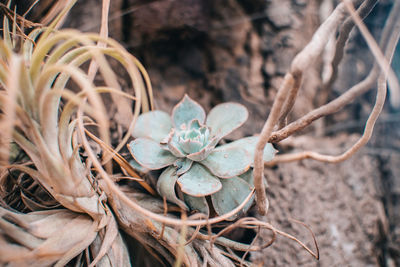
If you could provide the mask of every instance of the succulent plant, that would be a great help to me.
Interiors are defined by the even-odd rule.
[[[248,111],[243,105],[235,103],[225,103],[215,106],[210,112],[207,117],[203,108],[189,97],[185,95],[183,99],[175,106],[171,116],[165,112],[157,110],[145,113],[139,116],[132,134],[136,139],[129,144],[129,149],[134,159],[134,166],[139,169],[156,170],[166,168],[159,177],[157,183],[157,191],[169,201],[181,206],[210,215],[210,208],[208,203],[212,203],[213,209],[218,215],[225,214],[240,205],[253,189],[253,160],[258,137],[254,136],[243,138],[224,145],[216,146],[221,139],[242,125],[248,119]],[[264,162],[272,159],[277,151],[269,143],[264,150]],[[247,211],[253,200],[252,200],[242,209],[243,213]],[[177,193],[175,189],[181,190],[182,194]],[[210,202],[205,198],[210,196]]]

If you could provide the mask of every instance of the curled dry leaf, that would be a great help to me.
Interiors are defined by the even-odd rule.
[[[0,207],[0,211],[2,215],[0,218],[0,265],[5,266],[63,266],[79,254],[94,241],[97,235],[98,227],[98,223],[88,216],[84,214],[80,214],[66,210],[56,210],[33,212],[26,214],[22,214],[14,213]]]

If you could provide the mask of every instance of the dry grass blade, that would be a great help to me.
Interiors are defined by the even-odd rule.
[[[24,151],[32,160],[34,167],[29,167],[19,164],[9,167],[12,171],[16,170],[27,174],[43,186],[57,201],[70,210],[67,214],[73,214],[77,218],[63,223],[67,228],[58,233],[54,232],[42,219],[41,232],[48,230],[48,236],[42,237],[43,241],[37,240],[28,247],[34,252],[28,252],[19,259],[36,262],[41,266],[46,266],[54,263],[58,266],[63,266],[86,249],[97,237],[101,244],[93,256],[95,263],[104,261],[105,254],[113,263],[122,252],[127,255],[126,248],[118,237],[118,231],[114,218],[108,210],[104,197],[95,183],[93,174],[87,171],[78,152],[78,144],[72,140],[75,129],[72,117],[78,105],[94,117],[99,127],[99,131],[105,143],[109,143],[108,132],[108,120],[104,106],[98,94],[104,87],[97,88],[88,80],[87,75],[78,67],[86,60],[92,58],[101,63],[105,60],[101,51],[91,50],[92,41],[88,36],[75,32],[55,32],[54,29],[65,16],[70,6],[61,12],[48,29],[35,31],[30,35],[37,38],[41,32],[40,39],[34,47],[29,39],[23,46],[23,57],[11,51],[13,46],[12,37],[2,43],[5,64],[12,64],[3,69],[15,75],[2,75],[14,80],[2,81],[6,93],[15,90],[14,108],[10,109],[15,115],[17,127],[8,127],[18,148]],[[71,56],[69,62],[58,62],[59,58],[70,50],[77,42],[64,41],[67,36],[73,36],[72,40],[79,40],[87,45],[86,50],[90,54],[82,61],[79,53]],[[68,80],[73,80],[82,93],[74,95],[64,87]],[[61,96],[67,96],[70,100],[59,118]],[[0,95],[2,113],[5,112],[7,97],[4,93]],[[21,232],[17,228],[12,237],[22,243]],[[12,224],[3,220],[2,229],[15,228]],[[49,261],[40,262],[43,255],[52,255]],[[82,103],[84,94],[88,97],[90,104]],[[27,220],[38,213],[24,215],[23,220]],[[123,265],[129,265],[129,258],[124,256]],[[72,237],[71,231],[75,231],[76,237]],[[10,34],[7,30],[3,32],[6,36]],[[27,252],[22,246],[19,251]],[[20,62],[15,68],[14,62]],[[102,65],[101,71],[107,68]],[[31,239],[37,236],[34,232]],[[6,249],[13,249],[9,245]],[[60,246],[64,246],[62,251]]]
[[[100,35],[103,39],[107,39],[108,37],[108,18],[110,2],[109,0],[103,0],[102,3],[102,15],[101,20]],[[98,69],[98,66],[96,62],[96,61],[91,60],[88,72],[89,78],[92,82],[94,78]],[[106,47],[106,43],[99,41],[97,44],[98,47]]]
[[[49,10],[47,11],[45,16],[40,18],[41,23],[45,24],[43,25],[48,25],[56,21],[57,17],[61,14],[66,10],[68,10],[74,5],[77,0],[67,0],[65,1],[56,1],[52,3],[50,7],[46,5],[42,8],[46,9],[49,8]],[[63,16],[60,20],[59,19],[55,25],[54,23],[55,29],[57,29],[62,25],[65,18],[65,16]],[[39,11],[40,14],[45,13]]]
[[[137,180],[139,184],[141,184],[148,192],[154,196],[157,195],[157,194],[153,188],[152,188],[140,177],[129,163],[128,161],[123,158],[123,157],[110,147],[105,144],[105,143],[90,132],[89,131],[85,129],[86,134],[97,143],[104,149],[110,153],[115,161],[124,169],[125,169],[127,173],[131,176],[141,180]]]
[[[129,266],[130,259],[129,258],[128,249],[120,233],[118,232],[110,248],[103,257],[97,256],[98,261],[94,260],[88,265],[91,266]],[[103,240],[99,237],[100,233],[91,245],[90,250],[91,254],[95,255],[99,255],[103,254],[100,251],[104,244]]]
[[[88,216],[76,213],[66,210],[55,210],[43,212],[34,212],[26,214],[19,214],[8,211],[0,207],[2,215],[0,218],[0,228],[2,229],[0,237],[1,246],[0,247],[0,263],[5,265],[10,264],[23,266],[27,266],[34,263],[34,266],[48,266],[53,264],[56,266],[63,266],[76,256],[86,247],[92,243],[97,234],[97,230],[98,224]],[[13,240],[14,243],[4,242],[6,240]],[[22,226],[19,222],[23,222]]]
[[[10,64],[9,69],[10,74],[7,78],[6,82],[6,86],[5,97],[1,102],[2,108],[4,112],[0,120],[0,126],[2,130],[2,134],[0,136],[0,166],[4,166],[8,165],[9,155],[10,143],[12,139],[12,132],[14,127],[15,121],[16,97],[20,86],[19,81],[19,77],[21,70],[22,64],[22,59],[19,57],[15,57]]]
[[[2,3],[0,3],[0,7],[1,13],[5,16],[10,20],[15,22],[16,27],[18,27],[19,32],[22,33],[23,33],[22,29],[20,28],[19,28],[18,24],[24,25],[22,26],[28,28],[38,27],[42,27],[43,25],[41,24],[32,22],[24,18],[26,17],[22,16],[21,16],[16,13],[4,4]]]

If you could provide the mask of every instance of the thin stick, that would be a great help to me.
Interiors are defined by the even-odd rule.
[[[28,10],[21,16],[25,18],[26,16],[33,8],[39,1],[40,0],[37,0],[32,4],[31,5],[28,9]]]
[[[137,178],[138,183],[144,188],[151,194],[154,196],[158,195],[157,194],[153,188],[145,181],[140,177],[129,163],[118,153],[89,131],[85,129],[86,134],[97,143],[104,149],[109,153],[110,153],[115,161],[130,175],[135,178]]]
[[[310,151],[285,155],[277,156],[271,161],[266,163],[267,166],[272,166],[282,162],[290,162],[309,158],[312,159],[325,162],[334,163],[341,162],[349,158],[368,142],[372,134],[374,126],[384,104],[386,96],[386,76],[389,64],[378,77],[378,88],[376,100],[374,107],[367,121],[363,135],[352,147],[340,155],[336,156],[325,155]],[[350,99],[354,99],[356,95],[358,95],[366,90],[374,79],[374,73],[378,71],[375,67],[366,79],[341,96],[330,103],[318,109],[311,112],[302,118],[303,119],[292,124],[292,130],[295,128],[300,129],[295,123],[302,122],[304,127],[308,120],[313,120],[317,117],[323,116],[323,112],[328,115],[332,108],[338,108]],[[393,29],[387,42],[386,50],[385,54],[388,59],[388,64],[391,62],[396,46],[400,37],[400,18],[397,18],[394,22]],[[400,5],[397,1],[394,7],[391,14],[397,14],[396,11],[400,9]],[[287,130],[288,126],[281,130],[283,131]],[[271,138],[279,136],[274,134]],[[314,118],[312,116],[314,112]]]
[[[309,43],[294,59],[291,65],[290,72],[286,74],[283,83],[278,92],[269,116],[264,126],[260,135],[260,138],[256,146],[256,151],[254,161],[254,182],[256,191],[258,211],[261,215],[265,215],[267,212],[267,200],[263,182],[263,173],[264,167],[262,157],[263,150],[267,142],[270,138],[273,128],[279,120],[281,125],[282,125],[293,106],[300,86],[302,73],[306,69],[319,57],[329,39],[330,34],[336,30],[345,17],[345,7],[341,2],[332,13],[314,34],[312,39]]]
[[[296,242],[302,246],[308,252],[317,259],[319,259],[319,249],[314,235],[309,227],[305,224],[301,222],[297,221],[296,222],[301,224],[307,228],[311,232],[314,243],[316,247],[316,254],[309,248],[305,244],[295,237],[289,234],[277,229],[270,224],[266,222],[260,221],[253,217],[242,218],[242,219],[233,225],[231,225],[221,231],[227,232],[233,228],[238,226],[242,227],[246,226],[250,228],[259,227],[271,230],[274,235],[271,241],[261,246],[249,246],[249,245],[233,241],[223,237],[219,236],[222,233],[215,234],[211,236],[200,233],[197,235],[198,239],[207,240],[211,240],[210,244],[214,242],[219,245],[240,251],[245,251],[249,250],[252,251],[256,251],[261,250],[269,246],[275,239],[277,233],[292,240]]]
[[[329,40],[332,33],[336,31],[337,27],[341,24],[345,17],[345,9],[343,4],[339,4],[332,13],[318,29],[314,34],[311,40],[301,52],[296,55],[291,64],[290,71],[295,80],[294,85],[290,90],[289,94],[283,106],[281,114],[279,120],[279,127],[283,127],[287,116],[290,112],[295,102],[299,88],[300,88],[302,75],[304,71],[310,67],[316,60],[322,52]]]
[[[371,89],[375,83],[378,76],[378,68],[373,68],[368,76],[364,80],[357,84],[352,87],[339,97],[328,103],[322,106],[311,111],[299,119],[291,123],[279,131],[273,132],[269,138],[268,143],[276,143],[285,139],[295,133],[303,129],[316,120],[322,117],[336,112],[351,102],[359,96]]]
[[[388,79],[390,85],[389,89],[391,94],[390,99],[391,104],[395,107],[400,107],[400,87],[399,82],[396,75],[390,66],[390,64],[384,56],[375,40],[355,10],[353,5],[350,0],[343,0],[343,1],[351,15],[354,21],[361,32],[376,60],[381,68],[384,72]]]
[[[293,86],[289,93],[289,95],[284,103],[278,124],[278,129],[283,128],[286,124],[286,119],[293,107],[299,90],[301,85],[302,78],[302,74],[298,74],[300,75],[294,76],[294,81]]]
[[[361,138],[349,149],[340,155],[336,156],[326,155],[311,151],[306,151],[304,152],[277,156],[271,161],[264,163],[268,166],[272,166],[284,162],[290,162],[305,159],[313,159],[319,161],[331,163],[336,163],[341,162],[349,158],[368,142],[372,134],[374,127],[376,121],[383,107],[385,101],[386,95],[386,79],[384,75],[381,75],[378,80],[378,91],[376,101],[373,109],[366,124],[364,132]]]
[[[330,78],[328,82],[324,86],[324,90],[328,90],[332,85],[335,80],[336,80],[338,72],[338,67],[343,57],[344,53],[344,48],[349,37],[349,35],[355,24],[350,17],[345,20],[340,30],[339,36],[336,42],[335,50],[335,54],[331,64],[332,68],[332,73]],[[369,14],[376,4],[378,0],[368,0],[363,2],[357,10],[358,13],[361,18],[365,18]]]
[[[249,249],[245,251],[245,252],[242,257],[240,263],[240,267],[243,267],[243,263],[244,263],[246,257],[250,251],[250,249],[258,239],[260,235],[261,227],[262,226],[258,226],[258,231],[257,229],[256,235],[251,242],[249,246]]]
[[[271,111],[265,124],[263,128],[256,146],[254,162],[254,183],[256,190],[256,195],[257,201],[258,211],[262,216],[267,214],[267,199],[264,184],[263,177],[264,177],[263,173],[264,169],[263,160],[263,151],[272,132],[274,126],[277,122],[281,113],[282,106],[285,100],[288,93],[294,85],[294,77],[289,73],[285,75],[285,78],[279,90],[272,106]]]
[[[309,231],[313,239],[314,245],[316,249],[316,256],[315,256],[318,261],[319,259],[319,249],[317,241],[315,235],[312,230],[310,226],[309,226],[303,222],[292,218],[290,218],[288,219],[303,226]]]

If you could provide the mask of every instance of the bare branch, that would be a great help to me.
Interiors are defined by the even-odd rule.
[[[290,73],[286,74],[286,75],[281,87],[278,92],[274,102],[267,120],[263,128],[258,142],[256,146],[254,162],[254,183],[256,190],[256,194],[258,210],[261,215],[265,215],[267,211],[267,201],[263,178],[264,165],[263,164],[263,151],[266,144],[275,124],[276,124],[279,118],[283,104],[287,95],[293,86],[295,81],[292,75]]]
[[[322,52],[326,45],[332,32],[335,32],[336,30],[345,18],[345,8],[343,4],[339,4],[332,13],[319,28],[314,34],[311,40],[307,45],[293,60],[290,68],[290,72],[295,79],[294,86],[292,87],[288,96],[283,106],[281,114],[279,120],[279,127],[283,127],[286,117],[290,112],[295,102],[296,96],[297,98],[297,93],[300,87],[302,75],[304,70],[308,69],[316,60]]]
[[[378,77],[377,86],[378,87],[376,101],[373,109],[367,121],[363,135],[352,147],[340,155],[337,156],[325,155],[310,151],[292,154],[278,156],[273,160],[265,164],[269,166],[275,165],[279,162],[288,162],[310,158],[315,160],[332,163],[335,163],[343,161],[347,159],[355,153],[368,142],[372,134],[375,123],[384,105],[386,94],[386,80],[387,74],[384,69]],[[369,83],[375,81],[374,74],[378,68],[374,67],[369,76],[362,82],[358,84],[340,97],[328,104],[311,112],[302,118],[300,122],[307,123],[307,119],[312,120],[318,116],[322,116],[335,108],[340,108],[340,105],[355,97],[364,91],[368,89]],[[393,29],[388,39],[385,54],[389,65],[390,64],[397,44],[400,37],[400,19],[397,15],[397,19],[392,21],[393,23]],[[400,8],[400,4],[397,2],[393,8],[391,14],[398,14],[397,12]],[[292,129],[296,128],[296,122],[295,122],[288,126],[294,125]],[[298,124],[296,129],[299,129]],[[278,135],[273,136],[271,137],[277,137]],[[286,126],[282,131],[286,129]],[[388,66],[386,66],[387,71]]]
[[[343,1],[350,13],[353,19],[361,32],[367,43],[376,60],[381,68],[384,72],[388,79],[390,85],[389,89],[391,94],[390,97],[390,101],[393,106],[398,107],[400,104],[400,85],[397,79],[397,77],[393,70],[392,70],[388,61],[384,56],[375,40],[359,16],[354,9],[354,7],[350,0],[343,0]],[[398,4],[394,6],[398,6]],[[395,11],[395,9],[392,10]]]
[[[329,36],[332,31],[336,31],[337,27],[342,23],[345,17],[345,7],[342,3],[337,6],[333,12],[314,34],[312,39],[306,47],[296,56],[292,62],[290,72],[286,75],[282,85],[278,91],[270,113],[260,135],[260,138],[256,146],[256,149],[254,161],[254,181],[256,192],[258,210],[261,215],[265,215],[267,211],[267,200],[263,180],[263,172],[264,168],[262,156],[263,150],[267,142],[270,138],[273,128],[279,120],[284,122],[285,118],[285,115],[289,113],[294,103],[301,80],[302,72],[306,69],[318,58],[329,39]]]
[[[377,119],[379,115],[382,110],[385,100],[386,96],[386,78],[382,73],[378,80],[378,90],[377,95],[376,102],[367,122],[364,132],[361,138],[349,149],[340,155],[336,156],[326,155],[311,151],[307,151],[299,153],[289,154],[277,156],[271,161],[266,163],[266,165],[271,166],[284,162],[290,162],[305,159],[312,159],[324,162],[332,163],[336,163],[341,162],[349,158],[368,142],[371,136]]]
[[[268,142],[272,143],[276,143],[303,129],[314,121],[324,116],[334,113],[338,111],[358,97],[368,91],[374,86],[375,82],[379,75],[379,73],[376,63],[366,78],[362,81],[352,87],[339,97],[328,103],[318,108],[313,110],[297,120],[291,123],[282,129],[272,133]],[[387,51],[387,55],[393,53],[393,49],[386,47],[389,43],[393,43],[397,36],[392,34],[395,32],[399,32],[400,23],[400,19],[398,15],[400,12],[400,3],[396,2],[392,9],[383,31],[380,46]]]
[[[294,133],[303,129],[314,121],[322,117],[336,112],[351,102],[359,96],[366,92],[370,90],[375,83],[378,76],[378,68],[373,68],[368,76],[362,81],[351,88],[339,97],[330,102],[329,103],[311,111],[299,119],[291,123],[279,131],[273,132],[268,141],[268,142],[272,143],[276,143],[285,139]]]
[[[328,82],[324,86],[324,90],[329,90],[335,80],[336,80],[338,72],[338,67],[343,57],[344,53],[344,48],[349,37],[349,35],[355,24],[354,24],[353,20],[349,16],[345,21],[342,26],[336,43],[335,53],[334,57],[332,61],[332,74]],[[357,11],[360,17],[364,19],[371,11],[377,3],[377,0],[368,0],[363,2]]]

